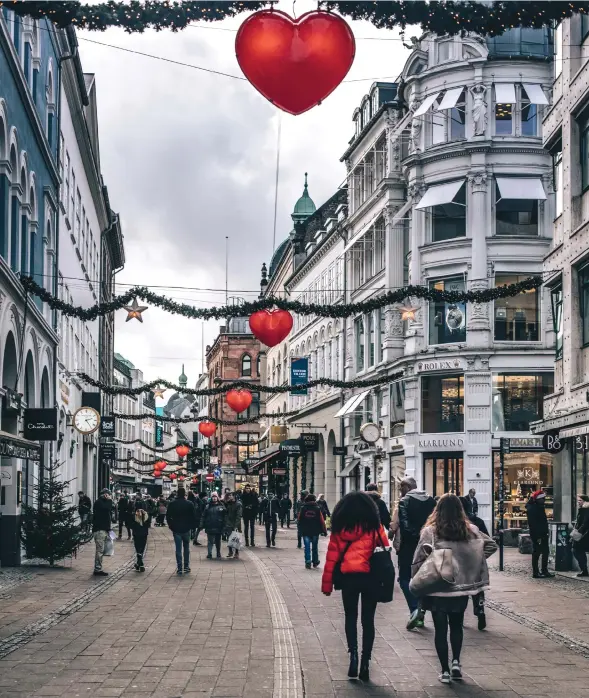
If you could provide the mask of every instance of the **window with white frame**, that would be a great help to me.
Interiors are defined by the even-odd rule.
[[[553,183],[555,194],[555,218],[559,217],[563,211],[563,170],[562,147],[562,140],[560,136],[550,149],[550,153],[552,158],[553,176]]]
[[[555,27],[554,34],[554,78],[557,79],[562,74],[563,60],[563,26],[561,22]]]
[[[354,329],[356,352],[356,373],[363,371],[365,367],[365,341],[364,318],[362,315],[354,320]]]
[[[496,341],[539,341],[539,289],[528,289],[515,296],[504,298],[499,298],[494,301],[494,337]],[[495,287],[518,283],[525,279],[527,275],[507,274],[497,274],[495,278]]]
[[[375,365],[376,357],[376,336],[375,317],[375,313],[373,312],[367,315],[368,323],[368,367],[372,367]]]
[[[495,189],[496,203],[495,210],[496,224],[495,231],[497,235],[537,236],[539,231],[539,202],[547,198],[540,178],[526,178],[504,177],[497,176]]]

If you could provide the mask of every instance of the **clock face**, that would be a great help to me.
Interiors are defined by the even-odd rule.
[[[368,423],[361,427],[361,435],[364,440],[369,443],[375,443],[380,437],[380,430],[379,426],[373,423]]]
[[[88,407],[82,407],[76,411],[73,417],[73,425],[81,434],[90,434],[94,432],[99,428],[100,422],[100,416],[98,412],[92,408]]]

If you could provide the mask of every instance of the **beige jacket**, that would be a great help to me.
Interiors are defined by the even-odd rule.
[[[399,520],[399,510],[397,505],[392,516],[391,523],[389,528],[388,537],[392,542],[394,548],[397,553],[399,552],[401,540]]]
[[[415,575],[430,553],[431,545],[435,550],[448,549],[452,551],[454,574],[454,582],[447,591],[435,593],[431,596],[449,597],[471,595],[475,595],[489,587],[489,573],[486,559],[496,551],[498,546],[492,539],[484,534],[474,524],[469,524],[471,535],[467,541],[445,541],[435,537],[433,527],[429,526],[423,528],[413,561],[412,570],[412,577]]]

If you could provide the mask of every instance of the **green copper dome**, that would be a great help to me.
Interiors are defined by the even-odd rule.
[[[293,212],[291,216],[294,222],[302,222],[316,211],[316,207],[313,201],[310,197],[308,191],[307,173],[305,173],[305,180],[303,193],[295,205]]]
[[[183,386],[186,386],[188,381],[187,377],[184,372],[184,365],[182,365],[182,372],[180,376],[179,377],[179,384]]]

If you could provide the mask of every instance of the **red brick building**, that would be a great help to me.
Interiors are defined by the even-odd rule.
[[[212,346],[207,347],[206,356],[209,386],[214,387],[237,380],[248,381],[252,386],[253,400],[248,410],[238,415],[227,405],[224,394],[212,396],[209,401],[209,416],[227,420],[246,419],[263,413],[263,397],[255,389],[260,383],[265,367],[265,354],[259,341],[252,335],[247,318],[231,318],[225,326],[220,327],[220,332]],[[232,477],[223,475],[224,484],[232,489],[242,481],[245,472],[240,464],[249,456],[254,456],[257,452],[257,445],[250,443],[257,440],[261,434],[258,422],[229,426],[218,425],[215,435],[211,439],[212,455],[218,457],[219,466],[226,470],[235,470],[235,482]],[[242,442],[242,447],[226,443],[227,440]]]

